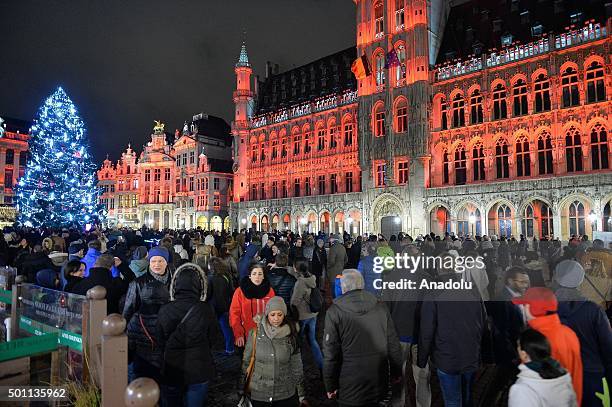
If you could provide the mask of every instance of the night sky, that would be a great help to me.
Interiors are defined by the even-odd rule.
[[[352,0],[193,0],[189,1],[173,0],[0,0],[0,115],[31,121],[44,99],[58,86],[62,86],[76,105],[87,126],[92,152],[98,164],[108,155],[115,162],[129,141],[139,153],[151,134],[154,120],[166,122],[166,130],[173,131],[199,112],[219,116],[230,122],[233,117],[232,92],[235,86],[234,68],[245,29],[249,58],[255,73],[264,77],[266,60],[279,64],[282,71],[301,65],[355,44],[355,6]]]

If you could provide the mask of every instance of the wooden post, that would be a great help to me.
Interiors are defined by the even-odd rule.
[[[126,323],[125,319],[119,314],[111,314],[104,319],[101,325],[103,335],[101,339],[101,358],[102,363],[101,378],[102,405],[116,407],[124,404],[124,394],[127,383],[127,366],[128,362],[127,351],[128,346],[127,337],[125,333]]]
[[[15,278],[15,282],[12,287],[11,313],[11,328],[10,326],[11,334],[11,340],[17,339],[19,336],[19,322],[20,316],[18,310],[19,299],[21,295],[21,285],[25,280],[25,276],[20,275]]]
[[[106,289],[102,286],[95,286],[87,291],[88,304],[87,305],[88,311],[87,315],[88,321],[84,323],[86,329],[83,332],[83,352],[90,367],[89,371],[92,381],[99,386],[102,364],[100,357],[100,346],[102,334],[102,322],[106,316],[107,310]]]

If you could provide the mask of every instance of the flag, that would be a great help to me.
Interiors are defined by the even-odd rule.
[[[385,68],[387,69],[396,66],[400,66],[400,62],[397,53],[395,49],[392,49],[391,51],[386,54],[385,64]]]
[[[363,79],[372,74],[371,72],[368,60],[365,54],[353,61],[351,69],[357,79]]]

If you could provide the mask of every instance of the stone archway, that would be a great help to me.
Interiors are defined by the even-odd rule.
[[[371,226],[373,226],[375,233],[383,233],[388,240],[391,234],[397,234],[405,226],[404,211],[401,201],[395,196],[391,194],[384,194],[376,198],[372,206]],[[383,232],[383,224],[385,229]]]

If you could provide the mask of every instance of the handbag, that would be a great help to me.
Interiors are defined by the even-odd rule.
[[[252,407],[252,405],[249,393],[249,388],[254,368],[255,357],[256,351],[256,344],[257,326],[253,331],[253,348],[251,356],[249,361],[249,365],[247,368],[244,388],[243,390],[243,394],[238,403],[236,407]]]

